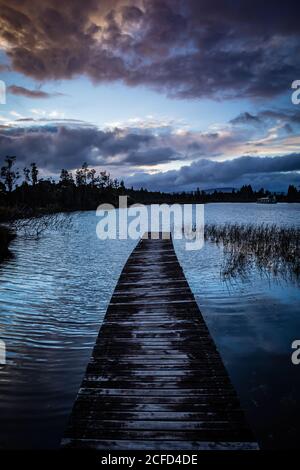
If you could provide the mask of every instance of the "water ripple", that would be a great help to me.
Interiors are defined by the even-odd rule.
[[[132,241],[98,241],[95,231],[97,220],[93,212],[72,214],[73,228],[69,233],[49,233],[39,240],[27,240],[17,237],[12,244],[13,258],[0,266],[0,338],[6,341],[8,363],[0,372],[0,448],[25,448],[52,447],[58,445],[110,298],[123,265],[136,243]],[[178,240],[176,250],[189,282],[248,413],[254,428],[266,443],[271,430],[266,428],[266,415],[275,414],[280,422],[289,389],[276,395],[278,379],[270,364],[289,380],[293,380],[294,394],[300,394],[300,385],[289,368],[289,347],[296,331],[300,331],[299,308],[299,293],[291,286],[274,286],[264,280],[251,279],[228,287],[222,283],[219,275],[221,259],[217,248],[208,244],[200,252],[187,252]],[[206,218],[209,223],[231,221],[279,222],[289,224],[298,219],[300,205],[277,205],[268,208],[257,205],[246,205],[232,204],[215,204],[206,206]],[[296,418],[300,414],[296,405],[289,413]],[[299,424],[295,422],[294,427],[299,434]],[[265,387],[263,394],[259,386],[263,383]],[[280,438],[287,431],[283,426]]]

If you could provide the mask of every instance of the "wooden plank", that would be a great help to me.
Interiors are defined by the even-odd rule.
[[[133,439],[127,440],[125,439],[119,440],[82,439],[75,439],[65,438],[62,442],[63,447],[67,448],[71,448],[101,450],[119,451],[124,450],[151,450],[172,451],[178,450],[181,451],[185,450],[202,451],[228,451],[255,450],[259,449],[257,443],[252,441],[248,442],[230,441],[232,442],[208,441],[187,441],[179,440],[167,441],[163,440],[154,442],[150,440]]]
[[[73,439],[79,438],[90,438],[102,440],[105,439],[119,439],[134,440],[136,439],[151,440],[155,450],[155,441],[158,440],[205,440],[209,440],[222,441],[228,439],[228,441],[238,441],[243,440],[247,441],[252,439],[251,438],[248,433],[239,428],[235,430],[227,429],[224,426],[219,429],[208,429],[188,431],[186,430],[160,430],[158,426],[158,430],[122,429],[119,428],[113,429],[84,428],[73,426],[70,430]]]
[[[123,269],[111,300],[71,414],[69,424],[62,442],[63,447],[114,450],[138,449],[159,450],[258,449],[257,444],[246,422],[236,394],[224,365],[199,309],[179,263],[171,240],[164,240],[159,233],[159,239],[154,240],[143,238],[132,253]]]

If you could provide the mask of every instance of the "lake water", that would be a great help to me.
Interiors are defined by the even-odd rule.
[[[98,219],[93,212],[71,214],[73,224],[70,230],[44,234],[40,240],[25,240],[20,236],[11,245],[14,257],[0,266],[0,338],[7,343],[7,365],[0,370],[0,448],[49,448],[58,446],[108,304],[122,267],[135,245],[136,241],[99,241],[95,230]],[[235,280],[234,284],[223,284],[220,275],[222,259],[220,249],[208,242],[201,251],[185,251],[183,241],[175,240],[175,248],[188,280],[238,393],[252,428],[263,448],[282,448],[298,446],[300,429],[300,366],[294,366],[291,361],[291,342],[300,338],[299,288],[287,282],[261,277],[255,273],[244,280]],[[205,206],[205,221],[209,223],[239,222],[274,223],[286,226],[300,224],[300,204],[259,205],[255,204],[210,204]]]

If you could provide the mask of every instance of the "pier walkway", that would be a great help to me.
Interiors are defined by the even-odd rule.
[[[61,445],[66,448],[89,448],[103,450],[225,450],[259,449],[245,420],[236,393],[192,293],[175,253],[172,240],[156,239],[142,239],[130,256],[122,272],[112,297],[81,386],[71,414],[69,424]]]

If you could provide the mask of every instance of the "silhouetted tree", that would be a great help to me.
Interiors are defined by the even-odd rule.
[[[87,183],[88,176],[89,172],[88,165],[85,161],[82,166],[82,170],[83,180],[84,185],[88,184]]]
[[[31,180],[30,173],[30,169],[26,167],[25,166],[23,170],[24,178],[25,182],[28,184],[29,184]]]
[[[75,173],[76,186],[77,185],[79,187],[83,185],[84,183],[84,176],[82,170],[83,169],[77,169]]]
[[[33,186],[35,186],[37,184],[38,180],[38,175],[39,171],[37,167],[36,163],[31,163],[31,181]]]
[[[85,163],[77,170],[75,175],[76,185],[71,172],[63,168],[58,182],[53,179],[38,179],[39,172],[36,164],[32,163],[29,168],[25,167],[22,172],[23,182],[20,186],[16,185],[20,173],[15,167],[15,157],[10,157],[5,158],[5,163],[1,170],[1,177],[3,181],[0,185],[0,219],[8,218],[15,209],[19,215],[24,216],[24,211],[50,212],[80,210],[93,210],[102,202],[118,204],[118,195],[127,195],[129,204],[138,202],[146,204],[172,203],[243,202],[254,202],[265,195],[271,195],[271,192],[262,188],[258,191],[254,191],[251,185],[245,185],[240,189],[203,191],[196,187],[194,191],[165,193],[160,191],[149,191],[146,187],[140,189],[126,188],[123,180],[112,179],[108,171],[101,171],[97,173],[95,169],[91,168]],[[290,185],[287,194],[276,194],[278,201],[296,202],[300,201],[300,193],[295,186]]]
[[[16,156],[6,156],[5,160],[5,164],[1,169],[1,177],[4,181],[5,186],[6,186],[9,193],[11,193],[16,182],[19,177],[19,173],[18,169],[14,170],[13,168],[16,160]]]
[[[79,186],[83,186],[87,185],[87,181],[89,176],[90,171],[86,162],[84,162],[81,168],[76,170],[75,176],[76,180],[76,185]]]
[[[61,171],[60,178],[59,180],[61,184],[65,186],[67,185],[74,184],[74,182],[72,174],[68,170],[62,169]]]
[[[94,169],[90,169],[92,170],[88,170],[87,174],[87,178],[89,181],[91,186],[94,186],[97,180],[96,179],[96,170]]]
[[[109,187],[110,185],[110,175],[106,171],[102,171],[101,173],[100,171],[100,179],[99,183],[100,187],[105,188]]]
[[[287,194],[287,198],[289,202],[296,202],[298,198],[298,194],[299,194],[296,187],[293,185],[289,185]]]

